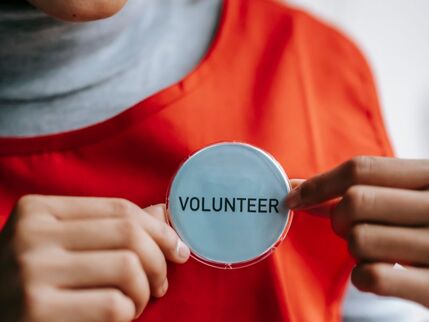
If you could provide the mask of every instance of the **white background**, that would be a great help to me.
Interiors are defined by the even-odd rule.
[[[429,8],[429,0],[291,0],[290,2],[306,8],[339,27],[354,40],[365,53],[372,66],[378,87],[387,127],[397,155],[401,157],[414,158],[429,157]]]
[[[289,0],[290,3],[307,9],[340,29],[355,41],[365,54],[371,64],[377,85],[387,128],[397,156],[407,158],[429,158],[429,18],[429,0]],[[350,289],[344,308],[347,321],[375,321],[402,322],[429,321],[429,312],[419,306],[396,300],[387,300],[357,293],[355,289]]]

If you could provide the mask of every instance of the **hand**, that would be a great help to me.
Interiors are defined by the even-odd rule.
[[[304,182],[294,181],[298,187],[289,194],[286,202],[289,207],[297,210],[307,208],[316,213],[330,215],[333,229],[337,234],[347,239],[350,251],[357,261],[357,265],[352,274],[352,281],[356,287],[363,291],[368,291],[381,295],[400,297],[418,302],[429,307],[429,190],[429,160],[406,160],[376,157],[357,157],[326,173],[319,175]],[[395,262],[410,265],[406,270],[392,269]]]
[[[164,205],[158,205],[143,209],[128,201],[120,199],[42,196],[24,196],[17,204],[0,236],[0,310],[5,321],[51,322],[66,321],[81,322],[130,321],[141,314],[151,296],[160,297],[164,295],[168,288],[166,259],[179,263],[185,263],[189,256],[189,250],[179,239],[175,232],[165,222]]]

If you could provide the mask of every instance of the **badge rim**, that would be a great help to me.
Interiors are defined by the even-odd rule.
[[[227,145],[231,145],[244,146],[265,156],[268,160],[272,162],[278,170],[286,186],[289,194],[292,189],[289,178],[286,172],[279,162],[268,152],[260,148],[248,143],[233,141],[224,141],[212,144],[211,144],[197,150],[189,155],[185,160],[181,162],[171,180],[168,187],[166,197],[166,218],[167,222],[175,231],[181,239],[190,249],[190,257],[201,263],[202,263],[208,266],[220,269],[237,269],[247,267],[255,264],[263,260],[272,254],[275,250],[285,239],[288,233],[293,220],[294,214],[292,210],[288,209],[287,216],[287,221],[282,232],[275,243],[274,243],[264,252],[260,255],[245,261],[233,263],[225,263],[208,259],[194,252],[178,231],[174,223],[170,210],[170,195],[173,184],[177,175],[180,171],[191,159],[207,150],[217,147]]]

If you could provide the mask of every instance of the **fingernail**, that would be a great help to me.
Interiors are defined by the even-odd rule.
[[[393,266],[393,269],[398,270],[405,270],[406,272],[407,268],[406,268],[400,264],[399,263],[395,263]]]
[[[164,296],[166,293],[168,289],[168,280],[166,279],[162,287],[161,288],[161,296]]]
[[[302,206],[302,202],[300,190],[299,188],[296,188],[289,193],[286,199],[286,204],[290,209],[294,209],[298,208]]]
[[[190,253],[190,251],[188,247],[179,239],[178,241],[176,250],[179,256],[180,257],[185,259],[189,257]]]

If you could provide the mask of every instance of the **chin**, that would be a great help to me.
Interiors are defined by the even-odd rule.
[[[32,4],[49,15],[55,18],[66,21],[89,21],[103,19],[114,15],[124,6],[127,0],[27,0]]]

